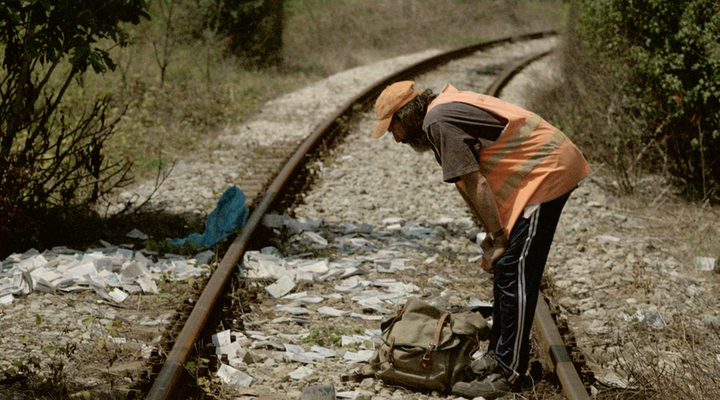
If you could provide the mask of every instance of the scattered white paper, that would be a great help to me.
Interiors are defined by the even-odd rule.
[[[696,268],[696,270],[701,271],[714,271],[715,269],[716,259],[709,257],[696,257],[694,261]]]
[[[287,313],[293,315],[306,315],[310,314],[310,312],[307,308],[303,307],[297,307],[290,305],[279,305],[275,308],[279,311]]]
[[[117,302],[123,302],[128,295],[142,292],[151,293],[158,293],[157,279],[180,280],[209,274],[208,268],[197,268],[194,259],[185,260],[174,255],[168,255],[155,261],[141,252],[125,249],[104,242],[104,247],[81,252],[61,247],[57,247],[41,253],[33,249],[22,254],[12,254],[0,263],[0,298],[9,295],[25,295],[35,290],[44,292],[86,290],[91,289],[104,298]]]
[[[386,225],[399,224],[403,222],[403,219],[400,217],[387,217],[380,222],[384,225]]]
[[[241,371],[230,366],[225,364],[221,364],[220,368],[218,369],[217,376],[221,379],[223,383],[233,386],[242,387],[246,387],[250,385],[253,379],[251,376]]]
[[[108,293],[111,298],[116,302],[120,303],[124,301],[129,295],[121,290],[117,288],[116,288],[112,290],[112,291]]]
[[[373,350],[361,350],[357,352],[346,351],[343,358],[351,363],[367,362],[371,359],[373,354]]]
[[[450,280],[446,278],[439,275],[434,275],[434,276],[428,279],[428,284],[429,283],[442,288],[446,286],[450,281]]]
[[[309,231],[306,231],[301,234],[300,240],[307,243],[310,243],[317,247],[323,248],[328,245],[328,241],[318,233]]]
[[[150,345],[142,344],[141,351],[141,357],[146,360],[150,358],[152,354],[152,353],[155,349],[155,347]]]
[[[312,284],[315,282],[315,275],[312,271],[308,271],[298,270],[296,272],[295,278],[295,282],[299,283],[303,283]]]
[[[341,399],[353,399],[357,398],[360,394],[360,392],[358,391],[344,391],[340,392],[336,392],[336,398]]]
[[[294,289],[295,285],[292,278],[287,275],[283,275],[274,283],[264,288],[266,291],[275,298],[279,298],[287,294]]]
[[[597,379],[601,382],[609,386],[624,389],[628,387],[628,383],[612,371],[605,371],[605,373],[596,374]]]
[[[325,300],[322,296],[305,296],[297,298],[293,301],[293,304],[304,305],[312,304],[316,304],[321,302]]]
[[[231,342],[231,332],[229,329],[217,333],[212,335],[211,339],[215,347],[220,347],[229,345]]]
[[[305,366],[301,366],[289,374],[290,378],[297,380],[300,380],[314,373],[313,369]]]
[[[286,216],[284,219],[283,224],[289,229],[290,233],[296,234],[301,232],[308,231],[308,232],[317,230],[322,224],[322,220],[318,219],[302,218],[296,219]]]
[[[605,242],[611,242],[615,243],[620,241],[620,238],[614,236],[608,235],[599,235],[595,237],[598,240]]]
[[[296,269],[303,271],[308,271],[313,273],[319,275],[329,272],[329,265],[327,259],[321,259],[319,260],[312,260],[308,262],[303,265],[298,265]]]
[[[325,306],[321,306],[317,311],[322,314],[334,317],[339,317],[346,316],[350,314],[350,311],[345,311],[336,309],[332,307]]]
[[[216,353],[219,357],[224,354],[227,355],[229,360],[234,359],[238,357],[238,353],[241,349],[239,342],[236,341],[229,344],[216,348]]]
[[[319,355],[323,358],[330,358],[335,357],[337,352],[335,350],[316,345],[314,345],[310,348],[312,352]]]
[[[8,294],[1,297],[0,298],[0,305],[7,305],[11,304],[14,300],[14,298],[12,294]]]
[[[364,320],[371,321],[379,321],[383,319],[384,317],[380,315],[361,314],[359,313],[352,312],[350,315],[351,317]]]
[[[137,229],[132,229],[128,234],[127,232],[126,236],[134,239],[145,240],[149,239],[149,236],[142,232]]]
[[[364,335],[341,335],[341,346],[345,347],[346,346],[354,344],[360,344],[360,347],[365,347],[365,342],[371,341],[371,337]]]
[[[285,356],[288,360],[298,362],[309,364],[315,364],[314,357],[310,354],[306,353],[300,346],[292,344],[284,344],[285,350]]]

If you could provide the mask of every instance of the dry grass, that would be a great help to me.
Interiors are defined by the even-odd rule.
[[[617,367],[629,380],[631,390],[609,390],[597,398],[606,399],[720,399],[720,330],[704,320],[704,316],[720,317],[717,307],[720,296],[720,274],[695,270],[694,257],[720,257],[720,207],[704,203],[693,203],[686,201],[666,179],[658,175],[640,174],[633,195],[616,195],[609,206],[620,215],[629,215],[643,224],[641,234],[646,245],[686,266],[680,273],[702,283],[706,296],[691,296],[687,294],[689,283],[679,286],[671,282],[648,282],[649,285],[667,286],[676,296],[662,305],[678,311],[664,321],[667,325],[659,330],[640,323],[632,329],[632,337],[619,338],[618,348],[623,349],[617,356]],[[612,178],[599,176],[594,179],[607,180]],[[598,175],[611,175],[608,170]],[[688,315],[682,310],[692,310]]]
[[[593,361],[611,369],[629,383],[629,389],[608,388],[599,383],[597,399],[720,399],[720,330],[705,318],[720,317],[718,310],[720,295],[720,274],[695,270],[694,259],[699,256],[712,257],[720,256],[720,207],[702,203],[690,203],[680,196],[663,177],[643,174],[638,181],[633,195],[608,195],[606,207],[617,216],[627,216],[627,224],[610,225],[606,228],[632,234],[620,237],[642,244],[643,251],[652,261],[645,267],[633,268],[634,263],[620,254],[616,262],[625,264],[626,287],[616,287],[620,293],[629,293],[640,302],[657,307],[664,322],[663,327],[652,327],[645,321],[623,318],[633,312],[618,312],[612,305],[606,308],[607,315],[615,315],[617,327],[600,340],[614,343],[589,356]],[[629,246],[625,256],[637,255]],[[593,180],[610,179],[594,175]],[[599,175],[610,174],[600,170]]]
[[[712,332],[697,326],[696,322],[686,318],[680,318],[670,324],[660,332],[648,327],[642,334],[645,340],[623,346],[628,351],[623,356],[620,364],[631,380],[631,386],[635,388],[636,399],[720,399],[720,365],[716,354],[705,352],[709,348],[718,348],[720,344],[720,332]],[[673,348],[671,352],[664,350],[662,344],[673,342]],[[640,348],[637,343],[643,344]]]
[[[677,193],[666,179],[655,176],[645,175],[638,187],[634,196],[621,196],[621,201],[625,208],[647,220],[646,229],[647,236],[653,240],[661,248],[665,248],[670,255],[685,265],[693,265],[695,256],[714,257],[720,256],[720,207],[711,205],[707,202],[701,203],[688,202]]]
[[[160,69],[155,61],[150,43],[138,42],[135,46],[116,50],[119,67],[115,72],[101,77],[87,77],[86,86],[90,92],[113,93],[117,113],[124,112],[109,148],[114,155],[128,157],[136,163],[135,173],[141,178],[154,170],[159,163],[181,158],[188,153],[212,145],[212,140],[223,127],[244,121],[267,100],[306,84],[316,76],[299,71],[269,70],[254,70],[239,67],[236,59],[222,57],[220,48],[205,47],[198,43],[191,43],[174,48],[164,83],[160,79]]]
[[[482,1],[442,0],[427,1],[415,0],[363,1],[344,0],[331,2],[319,0],[296,0],[287,2],[288,19],[284,39],[286,60],[290,63],[300,65],[314,65],[325,73],[333,73],[352,67],[385,58],[430,48],[453,48],[475,43],[481,40],[536,30],[556,28],[560,25],[562,7],[555,1],[486,0]]]

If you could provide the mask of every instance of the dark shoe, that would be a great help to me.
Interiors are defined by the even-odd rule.
[[[470,365],[472,372],[481,378],[484,377],[494,371],[498,368],[498,364],[496,360],[494,351],[489,351],[484,353],[482,357],[471,362]]]
[[[494,399],[509,393],[513,391],[513,386],[507,380],[504,375],[497,373],[493,373],[482,379],[477,379],[470,382],[458,382],[453,385],[452,390],[453,394],[469,398],[473,398],[481,396],[488,400]]]

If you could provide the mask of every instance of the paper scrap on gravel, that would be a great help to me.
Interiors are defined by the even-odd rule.
[[[349,351],[345,352],[344,359],[349,361],[350,363],[354,363],[367,362],[371,359],[373,354],[373,350],[361,350],[357,352]]]
[[[226,384],[233,386],[240,387],[245,387],[250,385],[253,379],[252,377],[245,373],[230,366],[222,363],[217,372],[217,376]]]
[[[311,368],[303,366],[301,366],[289,374],[290,378],[297,380],[300,380],[313,374],[314,370]]]
[[[336,248],[348,256],[333,260],[310,257],[313,253],[304,253],[285,258],[278,249],[271,246],[245,252],[238,274],[240,278],[257,281],[272,280],[264,289],[274,298],[293,300],[290,304],[277,305],[276,310],[295,316],[311,313],[305,306],[322,302],[322,298],[291,293],[299,285],[312,285],[317,282],[338,281],[334,286],[335,295],[341,297],[343,292],[354,295],[353,300],[359,304],[362,310],[340,310],[324,305],[315,311],[330,317],[350,317],[367,320],[382,320],[382,315],[368,313],[387,314],[405,302],[408,297],[420,291],[417,285],[388,278],[369,280],[362,277],[370,272],[392,273],[417,269],[408,263],[401,250],[390,248],[375,250],[375,244],[371,239],[385,239],[388,231],[374,231],[374,227],[368,224],[344,222],[332,227],[341,232],[322,233],[327,230],[320,219],[294,219],[286,215],[269,214],[264,217],[263,224],[267,227],[275,229],[286,229],[291,236],[290,242],[315,248]],[[435,230],[423,227],[417,223],[399,220],[390,220],[404,236],[421,237],[430,237],[438,234]],[[437,276],[436,283],[441,286],[451,281]],[[333,236],[334,240],[329,240],[324,236]],[[382,287],[382,291],[373,289]]]
[[[270,310],[281,316],[269,316],[268,321],[274,323],[312,324],[311,315],[326,320],[333,320],[332,325],[356,324],[358,319],[370,321],[381,321],[394,312],[412,296],[416,296],[422,291],[419,286],[410,282],[403,282],[402,272],[417,270],[403,250],[414,243],[407,242],[407,237],[421,239],[438,235],[436,230],[399,219],[387,219],[397,233],[388,233],[388,226],[376,228],[369,224],[345,222],[328,226],[316,219],[294,219],[285,215],[270,214],[264,217],[263,225],[274,230],[286,230],[291,251],[298,251],[292,255],[284,256],[278,248],[270,246],[257,250],[246,250],[238,269],[238,278],[259,283],[274,300]],[[242,343],[231,338],[237,333],[228,331],[219,332],[212,337],[218,357],[227,356],[229,364],[234,367],[247,368],[245,357],[249,350],[262,352],[270,359],[302,364],[288,374],[290,379],[301,380],[316,373],[313,368],[319,368],[330,359],[348,365],[368,363],[380,338],[380,329],[365,329],[364,334],[341,334],[338,342],[332,342],[333,349],[316,345],[306,349],[312,330],[297,334],[267,334],[261,331],[245,330],[246,340]],[[332,259],[314,256],[308,248],[338,250],[339,257]],[[435,275],[431,283],[441,287],[449,286],[458,277]],[[322,288],[330,289],[331,293],[314,294],[304,290],[325,283]],[[426,259],[427,264],[438,260],[437,256]],[[391,273],[400,273],[400,279],[391,278]],[[347,392],[347,398],[352,398],[355,392]],[[337,323],[334,319],[347,319]]]
[[[715,269],[716,259],[709,257],[696,257],[694,261],[696,268],[696,270],[701,271],[714,271]]]
[[[0,304],[11,304],[15,296],[27,295],[33,291],[51,292],[64,291],[93,290],[100,296],[113,302],[121,303],[130,295],[138,293],[158,293],[157,280],[164,279],[174,281],[200,277],[210,273],[207,264],[214,254],[211,250],[197,254],[194,259],[168,254],[163,257],[156,257],[154,253],[142,250],[136,251],[106,243],[105,247],[93,249],[82,252],[62,247],[56,247],[41,253],[34,249],[21,254],[12,254],[0,263]],[[139,231],[133,235],[140,235]]]

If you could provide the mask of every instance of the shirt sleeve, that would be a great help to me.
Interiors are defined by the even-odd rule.
[[[428,138],[432,144],[437,160],[441,166],[443,171],[443,181],[450,183],[457,182],[461,176],[472,172],[479,171],[478,153],[482,148],[480,141],[475,138],[456,126],[447,122],[438,121],[427,127]]]

